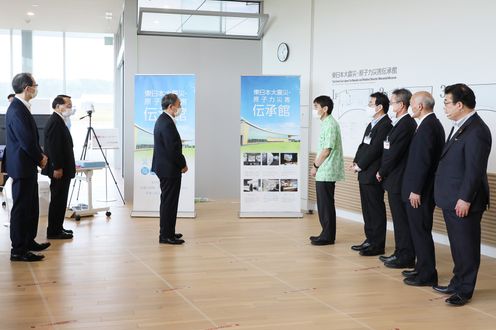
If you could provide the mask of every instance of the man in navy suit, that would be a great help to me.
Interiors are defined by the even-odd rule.
[[[392,128],[390,119],[386,114],[389,108],[389,101],[386,95],[379,92],[371,94],[367,110],[367,116],[372,119],[365,131],[362,142],[359,146],[352,164],[352,168],[358,175],[362,212],[364,220],[364,230],[366,239],[363,243],[351,246],[352,250],[358,251],[361,256],[373,256],[383,254],[385,245],[386,233],[386,211],[384,201],[384,190],[382,184],[376,180],[376,174],[379,168],[383,151],[383,142],[388,133]]]
[[[393,127],[387,136],[383,144],[383,152],[381,165],[376,175],[378,181],[383,183],[383,187],[388,193],[388,199],[394,227],[395,251],[390,257],[381,256],[379,260],[383,261],[385,266],[392,268],[402,268],[413,267],[415,260],[415,255],[408,225],[408,221],[405,206],[401,198],[401,187],[404,169],[405,169],[409,147],[417,126],[415,120],[408,114],[408,110],[412,93],[406,89],[398,89],[393,91],[390,102],[390,107],[389,111],[395,114],[393,122]]]
[[[445,87],[444,108],[447,117],[455,123],[442,152],[435,178],[435,202],[442,209],[447,229],[454,266],[452,278],[448,286],[433,286],[435,291],[451,295],[445,302],[449,304],[459,306],[466,304],[472,297],[475,287],[480,261],[481,227],[480,222],[483,214],[489,203],[489,189],[487,173],[488,158],[491,150],[492,138],[488,127],[474,109],[476,105],[476,99],[473,91],[466,84],[456,84]]]
[[[401,273],[405,276],[404,284],[418,286],[430,286],[437,285],[438,279],[436,268],[434,243],[432,237],[433,215],[435,206],[434,197],[434,178],[445,139],[444,128],[433,112],[435,101],[430,93],[424,91],[415,93],[411,99],[411,117],[419,120],[419,124],[411,142],[408,154],[408,158],[402,182],[402,199],[405,204],[409,227],[415,253],[417,258],[414,270],[406,270]]]
[[[43,152],[39,144],[39,138],[36,124],[31,114],[29,101],[37,96],[37,84],[31,73],[20,73],[13,78],[12,87],[16,95],[9,107],[6,114],[6,139],[5,162],[7,174],[13,179],[12,187],[13,205],[11,212],[11,220],[10,233],[12,244],[10,260],[15,261],[41,261],[45,256],[36,254],[29,251],[41,251],[49,247],[50,243],[38,244],[35,240],[38,225],[39,209],[37,174],[37,166],[44,168],[47,163],[47,156]]]
[[[52,102],[53,113],[47,122],[44,129],[44,148],[49,160],[46,166],[41,173],[51,178],[50,188],[51,196],[48,215],[47,239],[73,239],[73,232],[63,227],[67,202],[71,179],[75,177],[75,162],[73,150],[73,143],[71,135],[65,121],[72,113],[72,106],[71,97],[66,95],[59,95]]]
[[[184,155],[182,153],[182,141],[175,123],[176,118],[181,115],[181,102],[176,94],[171,93],[164,96],[161,101],[163,112],[156,121],[154,129],[154,147],[152,163],[152,171],[157,175],[160,180],[161,193],[160,210],[160,229],[159,242],[163,244],[183,244],[182,234],[175,232],[177,213],[181,184],[181,180],[182,174],[187,172],[188,169]]]

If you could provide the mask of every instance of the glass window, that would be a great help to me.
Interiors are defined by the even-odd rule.
[[[39,85],[38,90],[37,102],[43,100],[47,100],[46,104],[51,104],[51,101],[56,95],[64,93],[63,78],[63,32],[53,32],[33,31],[33,43],[32,47],[33,51],[33,68],[32,72],[34,77]],[[48,110],[46,111],[50,112],[50,105]]]
[[[244,2],[235,1],[202,0],[139,0],[138,4],[138,8],[149,8],[172,9],[194,10],[211,11],[220,11],[244,13],[260,13],[260,1],[242,1]]]

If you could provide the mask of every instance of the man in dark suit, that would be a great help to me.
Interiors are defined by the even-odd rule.
[[[415,259],[415,255],[408,225],[408,221],[405,206],[401,198],[401,185],[408,154],[408,150],[412,138],[417,126],[415,121],[408,113],[408,108],[410,104],[411,92],[405,89],[398,89],[393,91],[390,102],[390,107],[389,111],[394,113],[393,127],[387,136],[383,144],[384,148],[382,158],[381,165],[376,175],[378,181],[383,182],[383,186],[388,193],[388,199],[393,221],[394,228],[395,250],[393,254],[389,257],[381,256],[379,260],[383,261],[385,266],[392,268],[405,268],[414,266]]]
[[[12,246],[10,260],[15,261],[39,261],[43,259],[43,255],[35,254],[29,251],[41,251],[49,247],[50,243],[38,244],[35,240],[37,233],[39,209],[37,174],[37,166],[44,168],[47,163],[47,156],[43,152],[39,144],[39,138],[36,124],[31,114],[29,101],[37,96],[37,84],[31,73],[20,73],[13,78],[12,87],[16,95],[9,107],[6,114],[6,148],[4,157],[7,173],[13,180],[12,186],[13,206],[11,210],[10,231]]]
[[[435,101],[431,94],[427,92],[416,92],[411,99],[411,118],[419,119],[420,122],[414,135],[408,153],[408,158],[402,182],[402,198],[406,208],[408,223],[415,253],[417,258],[414,270],[406,270],[401,273],[405,276],[404,283],[408,285],[419,286],[430,286],[437,285],[438,279],[436,268],[434,243],[432,237],[433,215],[435,205],[434,200],[434,178],[445,139],[444,128],[433,112]]]
[[[474,291],[480,262],[481,229],[480,222],[483,214],[489,203],[489,189],[487,173],[488,158],[491,150],[492,138],[489,128],[475,111],[476,101],[474,93],[466,84],[457,84],[445,87],[444,109],[448,118],[455,122],[443,149],[436,174],[434,191],[436,204],[442,209],[447,229],[454,266],[452,278],[448,286],[433,286],[436,291],[447,294],[453,294],[445,300],[449,304],[459,306],[463,305],[471,299]]]
[[[53,113],[47,122],[44,131],[44,148],[49,160],[46,166],[41,173],[51,178],[50,189],[51,197],[48,214],[48,218],[47,239],[69,239],[73,238],[73,231],[64,229],[63,225],[71,179],[75,177],[75,163],[72,138],[68,128],[65,123],[64,119],[72,114],[72,105],[71,98],[66,95],[59,95],[52,102]]]
[[[351,246],[352,250],[359,251],[360,255],[365,256],[371,256],[383,254],[385,245],[386,233],[386,213],[384,201],[384,190],[381,183],[377,181],[376,174],[380,166],[383,149],[383,141],[392,127],[390,118],[386,115],[389,107],[389,101],[386,95],[379,92],[371,94],[367,110],[367,114],[372,120],[367,127],[364,134],[362,142],[359,146],[353,161],[352,169],[358,174],[362,212],[364,220],[364,230],[366,239],[363,243]]]
[[[171,93],[166,95],[162,99],[162,106],[163,112],[156,121],[154,129],[154,149],[152,163],[152,171],[157,175],[160,180],[161,193],[160,212],[160,231],[159,242],[165,244],[183,244],[182,234],[175,233],[175,229],[178,205],[181,185],[181,177],[188,169],[185,158],[182,153],[182,143],[181,138],[175,124],[175,120],[181,113],[181,102],[177,95]]]

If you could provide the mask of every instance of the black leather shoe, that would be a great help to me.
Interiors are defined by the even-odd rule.
[[[27,252],[23,254],[12,254],[11,252],[10,259],[12,261],[17,261],[30,262],[41,261],[44,257],[44,255],[41,255],[35,254],[31,252]]]
[[[456,294],[454,294],[445,300],[446,303],[454,306],[462,306],[466,304],[466,303],[470,300],[466,298],[461,296],[460,295],[455,293]]]
[[[310,235],[309,240],[313,242],[314,241],[319,240],[320,236],[311,236]]]
[[[397,258],[396,255],[393,254],[389,256],[379,256],[379,260],[383,262],[395,260]]]
[[[408,285],[413,286],[432,286],[437,285],[437,280],[425,281],[419,279],[418,276],[410,276],[412,277],[408,277],[404,278],[403,282]]]
[[[73,231],[72,230],[63,228],[62,231],[70,234],[73,234]]]
[[[33,242],[29,248],[30,251],[42,251],[48,248],[48,247],[52,244],[48,242],[39,244],[39,243],[33,241]]]
[[[396,259],[389,261],[384,262],[384,265],[389,268],[401,269],[402,268],[411,268],[415,266],[415,262],[414,261],[408,262],[403,262],[399,261],[396,257]]]
[[[418,275],[418,272],[414,269],[412,270],[405,270],[400,273],[405,277],[410,277]]]
[[[384,249],[377,249],[370,246],[368,248],[364,249],[363,249],[358,253],[362,256],[376,256],[384,254]]]
[[[322,240],[315,240],[310,243],[313,245],[318,245],[316,246],[327,245],[333,245],[334,243],[334,241]]]
[[[351,249],[355,251],[359,251],[369,248],[371,246],[370,243],[366,242],[362,242],[364,243],[357,245],[353,245],[352,244]]]
[[[185,241],[181,239],[169,238],[164,238],[166,239],[161,239],[160,238],[159,243],[163,244],[167,244],[178,245],[183,244]]]
[[[455,292],[456,291],[448,286],[433,285],[435,286],[431,287],[436,291],[443,294],[454,294]]]
[[[73,238],[73,234],[63,231],[62,232],[55,234],[47,234],[47,239],[71,239]]]
[[[175,233],[174,235],[175,239],[179,239],[183,237],[183,234],[179,233]]]

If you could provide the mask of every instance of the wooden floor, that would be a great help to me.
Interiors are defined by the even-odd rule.
[[[337,245],[316,247],[309,244],[308,236],[318,233],[320,228],[316,215],[307,215],[302,219],[237,219],[239,204],[228,201],[197,204],[198,219],[180,219],[176,228],[185,235],[186,244],[182,246],[158,245],[158,219],[131,219],[129,207],[113,207],[112,219],[107,221],[103,214],[79,223],[68,220],[65,227],[75,230],[74,241],[53,241],[51,247],[45,252],[46,260],[38,263],[10,263],[9,258],[10,244],[8,227],[0,227],[0,329],[190,329],[195,330],[230,329],[496,329],[496,260],[483,256],[477,289],[471,303],[461,308],[447,306],[444,302],[445,297],[429,289],[404,286],[400,271],[385,268],[376,257],[362,257],[350,250],[350,245],[362,241],[362,228],[360,224],[338,219]],[[436,246],[440,283],[445,284],[450,278],[452,264],[448,246]],[[46,218],[40,220],[38,241],[45,241]],[[392,236],[388,233],[388,252],[392,251]],[[5,211],[0,211],[0,221],[5,220]]]

